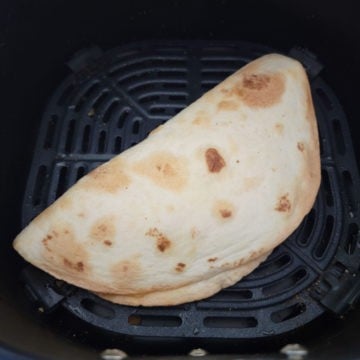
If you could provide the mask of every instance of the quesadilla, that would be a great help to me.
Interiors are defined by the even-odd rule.
[[[201,299],[237,282],[260,264],[273,249],[287,238],[298,226],[314,203],[320,183],[320,159],[317,126],[307,74],[300,63],[288,57],[277,54],[270,54],[253,61],[236,72],[167,122],[156,129],[142,142],[123,152],[85,176],[29,224],[15,239],[14,247],[27,261],[57,278],[96,293],[110,301],[122,304],[150,306],[173,305]]]

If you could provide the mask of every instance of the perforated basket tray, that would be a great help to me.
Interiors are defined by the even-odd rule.
[[[315,205],[298,229],[251,274],[235,285],[207,299],[179,306],[148,308],[123,306],[111,304],[84,290],[67,285],[32,267],[25,268],[23,276],[27,289],[45,311],[53,310],[59,304],[81,319],[104,330],[134,336],[202,338],[230,338],[245,339],[267,337],[283,333],[299,327],[318,317],[328,308],[336,312],[342,312],[355,300],[354,295],[350,300],[337,292],[340,284],[357,271],[358,257],[357,241],[359,226],[358,210],[359,198],[353,187],[359,187],[359,179],[352,151],[352,147],[345,116],[334,94],[318,75],[322,67],[311,54],[294,48],[291,54],[304,62],[309,74],[320,134],[322,173],[322,183]],[[132,44],[103,53],[97,47],[81,51],[68,63],[73,72],[56,90],[44,112],[23,206],[23,222],[24,226],[82,176],[113,156],[144,139],[152,129],[166,121],[236,70],[254,58],[274,50],[266,47],[242,42],[183,42],[161,43],[152,42]]]

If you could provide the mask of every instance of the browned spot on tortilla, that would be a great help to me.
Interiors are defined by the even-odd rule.
[[[89,237],[97,241],[103,241],[107,240],[111,242],[114,239],[116,232],[115,222],[116,223],[115,217],[111,216],[105,216],[100,218],[93,224],[93,225],[90,230],[90,232]]]
[[[220,200],[216,201],[214,206],[213,211],[216,217],[222,219],[222,220],[226,220],[230,219],[233,215],[234,211],[234,206],[230,202],[223,200]]]
[[[63,261],[64,265],[69,268],[78,272],[83,272],[84,270],[84,266],[83,262],[80,261],[75,263],[71,261],[66,258],[64,258]]]
[[[164,151],[151,154],[144,159],[134,164],[133,168],[136,173],[149,179],[158,186],[173,191],[180,191],[185,187],[188,177],[187,163],[185,158],[173,155],[173,154]]]
[[[48,241],[52,239],[53,237],[53,236],[49,234],[47,235],[42,239],[42,243],[43,243],[47,250],[51,252],[51,250],[48,245]]]
[[[239,259],[232,262],[226,262],[221,264],[220,267],[221,268],[227,268],[227,269],[231,268],[235,268],[245,264],[252,260],[255,253],[256,252],[251,252],[249,256],[244,257],[240,258]],[[262,247],[261,249],[258,253],[258,256],[255,257],[257,257],[261,255],[263,251]]]
[[[287,192],[286,194],[280,197],[277,204],[275,208],[276,211],[283,212],[289,212],[291,209],[291,204],[289,198],[288,199],[289,195]]]
[[[84,216],[84,213],[80,212],[82,213],[78,213],[77,216],[83,218],[84,218],[85,214]]]
[[[298,142],[297,145],[298,150],[302,152],[304,151],[304,147],[305,148],[303,143],[302,142]]]
[[[215,148],[208,148],[205,153],[205,157],[207,165],[209,172],[213,173],[217,173],[221,171],[224,166],[225,168],[226,163],[222,156],[219,153]]]
[[[239,105],[239,104],[234,101],[226,100],[222,100],[224,101],[220,101],[217,106],[218,110],[230,111],[234,111],[238,109]]]
[[[186,264],[180,262],[180,263],[177,264],[175,269],[177,272],[181,272],[184,271],[184,270],[186,266]]]
[[[164,252],[168,249],[169,249],[171,245],[171,241],[161,232],[155,227],[156,228],[150,228],[145,234],[145,235],[153,237],[157,240],[157,247],[159,251]]]
[[[254,90],[261,90],[269,86],[270,80],[270,76],[266,74],[252,74],[248,75],[245,75],[242,83],[244,88]]]
[[[66,266],[68,272],[72,273],[70,277],[74,275],[74,273],[83,272],[88,275],[92,270],[87,266],[88,254],[86,249],[82,244],[77,241],[75,233],[72,227],[69,223],[59,221],[49,232],[43,240],[45,249],[44,254],[44,258],[49,260],[48,261],[49,270],[56,272]]]
[[[276,173],[277,169],[273,167],[271,169],[274,173],[275,171]]]
[[[259,187],[263,181],[263,178],[262,178],[258,176],[253,176],[249,177],[246,177],[245,176],[243,185],[245,191],[249,191],[255,189]]]
[[[128,176],[125,172],[122,160],[118,158],[114,158],[114,159],[98,167],[91,172],[80,180],[83,187],[90,188],[96,190],[100,190],[105,192],[114,193],[121,189],[126,189],[130,183],[130,180]]]
[[[241,83],[234,90],[235,93],[242,98],[246,105],[255,108],[264,108],[272,106],[276,104],[280,101],[285,89],[285,83],[283,74],[279,73],[267,74],[248,73],[244,75]]]
[[[206,261],[210,262],[214,262],[219,258],[215,257],[212,257],[214,258],[210,258]]]
[[[209,125],[210,123],[210,122],[209,118],[204,116],[204,115],[199,116],[195,117],[193,121],[192,119],[192,124],[197,125]]]
[[[283,134],[284,126],[282,123],[276,123],[275,125],[275,129],[278,134],[281,135]]]
[[[111,246],[112,244],[112,242],[108,240],[105,240],[104,243],[106,246]]]
[[[228,209],[220,209],[219,211],[222,217],[224,218],[228,218],[232,216],[232,212]]]

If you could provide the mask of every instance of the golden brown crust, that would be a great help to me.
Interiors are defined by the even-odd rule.
[[[116,158],[109,162],[102,165],[95,169],[86,176],[81,179],[82,185],[85,189],[86,188],[103,191],[111,193],[115,193],[121,189],[126,189],[130,185],[131,181],[129,177],[124,170],[124,166],[121,160]]]
[[[217,107],[219,111],[234,111],[238,109],[239,107],[239,103],[234,101],[227,100],[223,100],[218,103]]]
[[[147,178],[157,185],[166,189],[177,192],[182,190],[186,185],[188,176],[188,172],[186,164],[186,159],[173,155],[169,152],[160,152],[151,155],[133,165],[133,171],[138,174]]]
[[[98,296],[115,303],[133,306],[169,306],[181,304],[185,302],[195,301],[212,295],[225,287],[233,285],[235,283],[255,269],[261,262],[265,260],[269,253],[266,254],[245,264],[242,264],[235,268],[218,274],[212,278],[208,278],[196,283],[187,284],[178,288],[152,292],[135,295],[115,295],[103,293],[97,293]]]
[[[270,107],[279,103],[285,90],[285,82],[283,74],[279,73],[270,74],[252,73],[245,73],[241,83],[233,90],[242,100],[247,106],[254,108],[265,108]]]

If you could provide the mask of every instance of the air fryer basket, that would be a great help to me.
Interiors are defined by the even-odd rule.
[[[94,356],[106,348],[118,348],[131,353],[185,353],[198,346],[215,353],[274,351],[289,343],[299,342],[309,348],[310,357],[324,351],[324,344],[335,344],[334,335],[341,339],[342,347],[337,342],[331,353],[353,353],[354,345],[351,330],[357,325],[358,312],[346,313],[355,304],[360,290],[358,278],[360,249],[358,245],[359,231],[359,176],[354,154],[360,152],[356,137],[353,147],[355,109],[345,85],[344,74],[354,69],[353,64],[359,49],[355,49],[340,77],[335,68],[342,58],[335,52],[329,52],[327,41],[319,42],[323,32],[312,33],[321,18],[316,8],[299,9],[299,14],[294,15],[289,7],[275,2],[259,13],[250,5],[224,1],[185,6],[180,2],[155,2],[150,8],[138,1],[121,8],[123,23],[115,25],[116,16],[103,8],[88,7],[90,19],[86,19],[79,4],[73,7],[56,3],[59,14],[43,2],[32,6],[21,1],[9,6],[9,15],[33,25],[28,34],[10,31],[17,27],[6,19],[9,56],[4,62],[10,71],[5,77],[9,101],[5,106],[8,123],[4,123],[5,170],[4,198],[7,211],[4,215],[5,242],[1,244],[1,270],[0,295],[0,344],[49,356],[68,357]],[[313,209],[287,241],[273,252],[269,259],[244,280],[208,299],[175,307],[137,308],[111,304],[86,291],[66,284],[26,264],[10,248],[11,241],[18,231],[83,175],[116,154],[144,139],[152,129],[167,120],[248,61],[274,50],[299,59],[306,68],[310,79],[320,134],[322,173],[322,185]],[[257,20],[258,28],[248,29],[249,18],[233,33],[227,24],[240,11]],[[184,38],[184,40],[129,41],[136,37],[144,39],[150,26],[153,30],[152,37],[162,38],[160,28],[168,28],[170,38]],[[20,60],[14,55],[26,50],[28,65],[37,69],[36,73],[16,67]],[[210,15],[202,22],[207,29],[217,28],[206,33],[195,20],[205,7]],[[47,42],[44,26],[59,42]],[[344,46],[340,34],[332,38],[333,45]],[[267,24],[276,37],[270,40],[265,37]],[[98,17],[103,20],[101,30],[89,30],[94,23],[100,23]],[[56,19],[62,15],[72,20],[66,26]],[[176,15],[186,16],[186,22],[176,24]],[[274,21],[284,29],[289,29],[287,34],[277,31]],[[37,18],[43,26],[35,26],[29,14]],[[172,17],[175,24],[164,20],[164,13]],[[118,29],[135,30],[126,36]],[[86,30],[75,20],[79,15]],[[340,101],[348,111],[349,118],[344,114]],[[359,72],[353,72],[351,79],[358,79]],[[109,2],[114,9],[121,5]],[[302,32],[295,27],[301,24]]]

